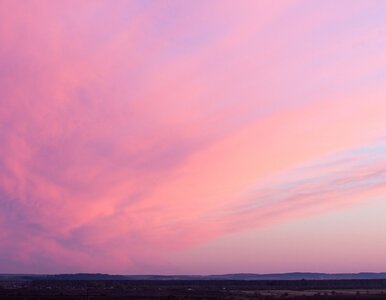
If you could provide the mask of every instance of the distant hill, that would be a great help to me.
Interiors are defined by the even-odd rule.
[[[376,279],[386,279],[386,272],[380,273],[339,273],[335,274],[321,273],[309,273],[295,272],[293,273],[263,274],[246,273],[213,275],[113,275],[96,273],[94,274],[83,273],[71,274],[44,275],[24,274],[0,274],[0,281],[9,280],[19,281],[22,280],[26,281],[37,280],[340,280],[349,279],[353,280]]]
[[[211,275],[210,275],[208,279],[235,280],[304,280],[327,280],[350,279],[386,279],[386,273],[339,273],[335,274],[323,273],[309,273],[296,272],[292,273],[265,274],[248,274],[244,273],[238,274]]]

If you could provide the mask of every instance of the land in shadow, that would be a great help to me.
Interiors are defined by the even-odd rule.
[[[237,300],[260,299],[342,299],[386,299],[386,280],[382,279],[352,280],[250,280],[65,280],[61,279],[51,280],[34,279],[30,280],[8,280],[0,281],[0,299],[5,300],[11,299],[15,300],[28,299],[38,300],[69,299],[95,300],[110,299],[142,299],[188,299],[192,300],[197,299],[233,299]]]

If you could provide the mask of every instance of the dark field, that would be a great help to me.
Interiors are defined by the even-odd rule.
[[[0,282],[0,300],[16,299],[14,300],[24,299],[109,299],[229,299],[348,299],[386,299],[386,280],[261,280],[257,281],[217,280],[203,280],[199,281],[185,280],[159,280],[153,281],[145,280],[115,281],[93,280],[38,280],[34,281],[6,281]]]

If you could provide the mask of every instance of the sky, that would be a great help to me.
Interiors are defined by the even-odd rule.
[[[93,272],[117,274],[177,274],[262,273],[303,271],[314,272],[386,272],[386,0],[346,0],[239,0],[156,1],[146,0],[0,0],[0,273],[60,273]]]

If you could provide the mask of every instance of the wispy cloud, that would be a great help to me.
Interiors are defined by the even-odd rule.
[[[0,267],[5,272],[43,272],[86,271],[135,273],[168,272],[171,252],[188,248],[226,234],[340,207],[383,192],[383,144],[372,144],[373,140],[385,135],[385,105],[384,69],[386,64],[384,3],[380,1],[341,1],[337,4],[324,1],[241,1],[236,6],[234,1],[149,2],[137,1],[28,1],[0,1]]]

